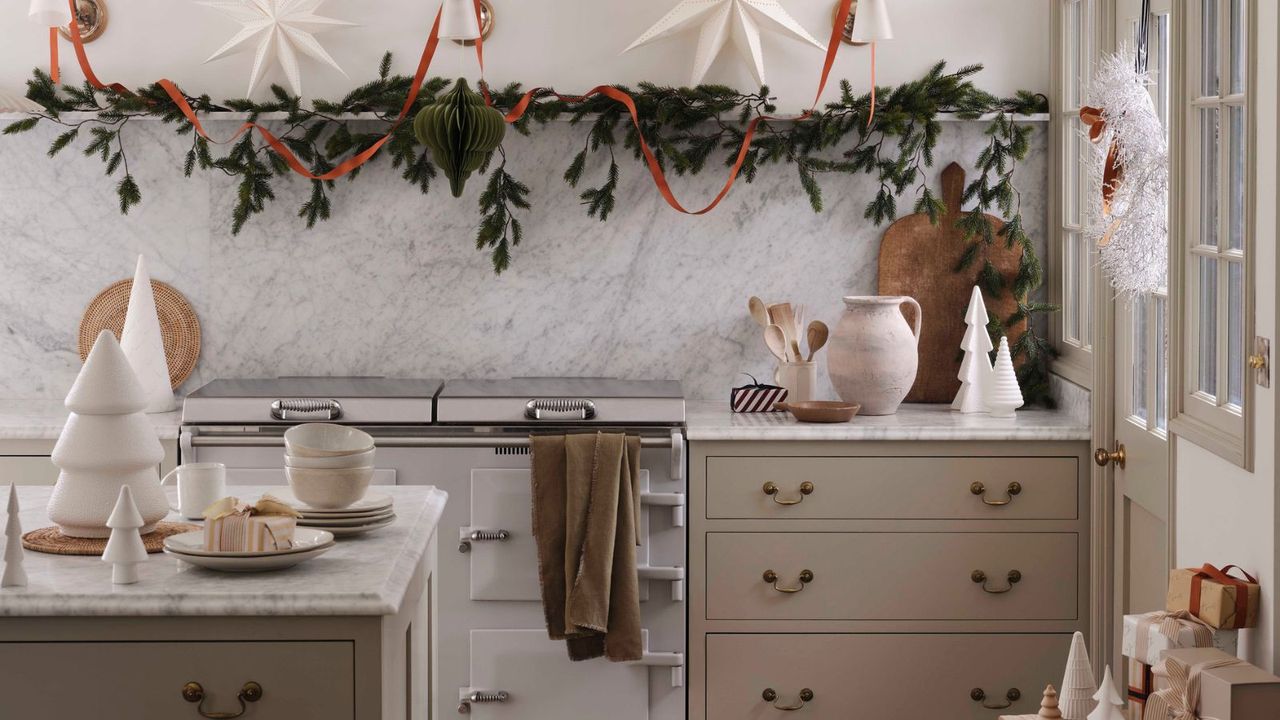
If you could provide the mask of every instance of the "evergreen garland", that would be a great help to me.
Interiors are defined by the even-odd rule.
[[[870,92],[855,96],[849,83],[842,80],[840,98],[800,120],[761,120],[741,170],[741,181],[752,183],[764,167],[792,165],[815,213],[823,211],[823,174],[872,175],[880,183],[863,216],[877,226],[896,219],[899,198],[910,189],[915,195],[914,211],[940,222],[946,206],[927,185],[924,169],[931,166],[941,129],[938,113],[953,113],[964,120],[994,114],[985,131],[990,140],[977,159],[978,174],[965,188],[964,201],[973,205],[958,222],[971,242],[955,271],[970,273],[991,295],[1013,294],[1018,310],[1009,318],[993,318],[990,330],[996,340],[1008,327],[1028,319],[1027,331],[1011,350],[1021,362],[1020,380],[1027,399],[1048,402],[1048,364],[1055,350],[1036,330],[1034,318],[1057,308],[1029,299],[1042,282],[1042,267],[1022,223],[1019,195],[1013,180],[1016,163],[1026,157],[1032,126],[1016,123],[1015,116],[1047,111],[1045,97],[1026,92],[1002,99],[977,88],[970,79],[983,68],[973,64],[949,73],[941,61],[920,78],[893,88],[878,88],[876,112],[869,128]],[[642,83],[635,89],[617,86],[634,98],[640,119],[639,132],[621,105],[603,96],[562,100],[549,89],[537,92],[524,115],[511,126],[523,135],[564,116],[574,125],[590,123],[581,147],[562,177],[572,189],[589,182],[579,195],[588,215],[605,222],[615,210],[621,155],[643,163],[638,133],[642,131],[664,170],[683,176],[733,164],[750,120],[777,112],[766,86],[751,94],[720,85],[675,88]],[[253,133],[245,133],[218,157],[159,85],[149,85],[131,96],[88,86],[56,85],[46,72],[36,68],[26,96],[47,109],[5,127],[6,136],[29,131],[45,120],[65,127],[48,148],[50,158],[71,145],[87,127],[86,156],[99,156],[109,177],[124,171],[116,186],[122,214],[142,201],[141,188],[129,170],[123,131],[132,119],[149,116],[175,125],[175,133],[192,137],[182,172],[219,171],[239,180],[231,224],[233,235],[275,198],[272,181],[293,171]],[[279,85],[272,85],[273,100],[262,102],[240,99],[215,103],[206,95],[184,97],[196,112],[244,112],[254,122],[264,113],[284,113],[283,128],[276,135],[317,175],[373,145],[393,125],[413,79],[391,73],[391,54],[385,54],[375,80],[359,86],[338,101],[312,100],[309,108]],[[479,200],[481,218],[475,241],[478,249],[488,251],[496,274],[508,268],[524,233],[515,210],[529,211],[529,188],[508,172],[503,148]],[[373,162],[385,156],[406,182],[429,194],[437,174],[428,151],[417,142],[410,122],[401,123]],[[314,181],[298,213],[309,228],[330,217],[334,181]],[[985,258],[987,248],[998,242],[1022,248],[1022,264],[1010,288]],[[451,85],[449,80],[429,77],[409,115],[414,114]],[[491,92],[496,108],[511,108],[522,94],[518,83]],[[608,166],[602,178],[586,179],[589,156],[606,153]],[[982,216],[992,211],[1006,219],[995,232]],[[88,119],[64,120],[69,112],[93,113]]]

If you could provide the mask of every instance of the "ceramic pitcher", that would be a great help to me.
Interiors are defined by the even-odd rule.
[[[860,415],[894,414],[914,383],[918,364],[918,346],[922,317],[920,305],[912,298],[903,296],[848,296],[844,300],[845,310],[832,335],[828,351],[828,369],[833,386],[844,401],[861,404]],[[909,326],[901,309],[905,303],[915,308],[915,328]]]

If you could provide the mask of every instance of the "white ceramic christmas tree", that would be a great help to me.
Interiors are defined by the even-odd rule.
[[[177,408],[172,389],[154,297],[154,293],[144,257],[140,255],[138,259],[120,344],[140,383],[146,399],[145,413],[169,412]]]
[[[964,355],[958,376],[962,383],[961,387],[952,404],[952,409],[965,413],[979,413],[987,411],[984,396],[984,388],[992,372],[989,354],[993,347],[987,329],[989,319],[980,288],[974,285],[965,318],[966,330],[961,345]]]
[[[148,560],[147,553],[139,531],[143,524],[143,520],[133,500],[130,487],[126,485],[121,487],[116,504],[107,522],[107,526],[112,529],[101,559],[112,564],[112,583],[117,584],[130,584],[138,582],[138,564]]]
[[[149,533],[169,511],[167,499],[160,487],[157,466],[165,454],[151,423],[142,413],[146,400],[132,369],[115,338],[108,329],[99,335],[66,399],[66,406],[72,411],[53,450],[51,460],[61,471],[48,505],[49,518],[69,537],[105,538],[110,532],[106,524],[122,486],[128,485],[144,522],[141,533]]]
[[[1093,697],[1098,703],[1097,707],[1087,716],[1087,720],[1127,720],[1123,709],[1124,703],[1116,689],[1109,664],[1105,669],[1101,685]]]
[[[1078,631],[1073,635],[1063,681],[1059,693],[1059,708],[1065,720],[1086,720],[1090,712],[1095,708],[1096,702],[1093,697],[1097,690],[1094,675],[1083,634]]]
[[[1043,692],[1040,709],[1036,717],[1048,720],[1061,720],[1063,717],[1059,709],[1058,694],[1053,685],[1049,683]]]
[[[1012,362],[1007,338],[1002,336],[995,362],[988,382],[983,385],[983,393],[987,410],[993,417],[1014,417],[1016,409],[1022,406],[1024,402]]]
[[[27,577],[23,568],[24,552],[21,539],[22,531],[19,515],[19,505],[15,486],[10,484],[6,511],[7,519],[5,529],[4,569],[0,581],[0,587],[22,587],[27,585]]]

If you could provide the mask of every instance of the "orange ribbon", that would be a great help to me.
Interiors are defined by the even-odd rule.
[[[1191,613],[1198,616],[1201,610],[1202,588],[1203,581],[1207,578],[1221,585],[1235,588],[1235,612],[1234,621],[1230,628],[1235,629],[1244,627],[1247,622],[1249,609],[1249,601],[1248,584],[1257,584],[1257,579],[1236,565],[1226,565],[1221,570],[1207,563],[1192,576],[1189,607]],[[1237,569],[1246,577],[1245,581],[1228,575],[1231,569]]]
[[[1114,140],[1109,148],[1105,166],[1102,187],[1103,207],[1105,213],[1110,214],[1112,197],[1123,179],[1123,169],[1118,157],[1118,145]],[[1106,129],[1106,123],[1102,109],[1088,106],[1083,106],[1079,112],[1080,120],[1089,127],[1089,137],[1092,142],[1097,143]]]
[[[50,75],[53,83],[60,83],[59,57],[58,36],[58,27],[49,27],[49,34],[50,60]],[[75,21],[73,16],[72,24],[74,25]]]

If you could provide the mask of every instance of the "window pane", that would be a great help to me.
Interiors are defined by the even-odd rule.
[[[1238,407],[1243,405],[1244,351],[1243,324],[1244,303],[1243,276],[1243,264],[1239,262],[1228,262],[1228,353],[1226,357],[1228,381],[1228,403]]]
[[[1063,122],[1065,131],[1063,153],[1064,175],[1062,191],[1063,199],[1063,224],[1078,227],[1082,225],[1080,196],[1081,192],[1081,161],[1084,142],[1076,127],[1078,123],[1068,121]]]
[[[1218,64],[1218,0],[1201,0],[1201,96],[1217,96],[1219,91]]]
[[[1155,85],[1155,97],[1157,111],[1162,124],[1167,130],[1169,126],[1170,95],[1170,55],[1169,51],[1170,29],[1170,15],[1166,13],[1155,16],[1154,58],[1149,58],[1149,66],[1152,72]]]
[[[1063,65],[1065,96],[1065,104],[1068,109],[1080,107],[1082,101],[1080,65],[1082,60],[1081,43],[1081,29],[1083,25],[1083,0],[1069,1],[1064,15],[1063,42],[1066,55]]]
[[[1231,93],[1243,93],[1245,80],[1245,58],[1246,54],[1244,29],[1245,25],[1245,0],[1231,0],[1230,17],[1230,80],[1229,84]]]
[[[1245,228],[1245,178],[1246,148],[1245,113],[1242,107],[1233,106],[1228,109],[1230,127],[1229,150],[1229,184],[1228,188],[1229,214],[1229,225],[1228,248],[1237,250],[1243,248]]]
[[[1198,315],[1197,319],[1198,333],[1198,390],[1211,396],[1217,397],[1217,259],[1200,257],[1199,262]]]
[[[1149,360],[1148,356],[1147,295],[1139,295],[1134,297],[1130,305],[1130,324],[1132,329],[1131,346],[1132,350],[1131,375],[1131,414],[1145,423],[1149,418],[1147,401]]]
[[[1218,220],[1219,216],[1218,199],[1218,156],[1219,112],[1218,108],[1204,108],[1200,110],[1201,133],[1201,143],[1199,176],[1200,188],[1200,244],[1217,248],[1218,244]]]
[[[1157,348],[1155,374],[1156,389],[1155,394],[1155,416],[1157,428],[1163,430],[1167,428],[1168,405],[1167,400],[1168,374],[1168,357],[1169,353],[1168,342],[1167,298],[1160,296],[1154,296],[1155,308],[1156,338]]]
[[[1076,233],[1066,233],[1064,237],[1063,250],[1063,309],[1064,339],[1080,345],[1079,301],[1077,278],[1079,274],[1076,264],[1077,253],[1076,246],[1080,240],[1080,235]]]
[[[1091,315],[1092,301],[1092,282],[1090,244],[1083,236],[1077,236],[1077,255],[1076,263],[1079,273],[1077,283],[1078,303],[1080,318],[1080,335],[1081,345],[1087,349],[1092,347],[1092,319]]]

